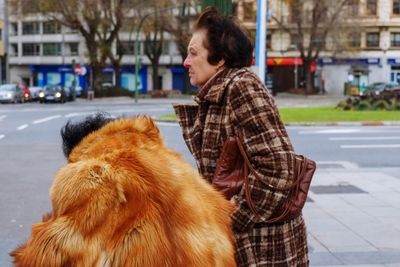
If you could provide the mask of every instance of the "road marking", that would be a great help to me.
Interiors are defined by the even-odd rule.
[[[0,121],[1,121],[7,117],[7,115],[1,115],[0,117]]]
[[[329,140],[334,141],[342,141],[359,140],[400,140],[400,137],[396,136],[388,136],[384,137],[333,137],[329,138]]]
[[[65,115],[64,117],[67,118],[75,117],[79,116],[90,115],[96,113],[94,112],[82,112],[78,113],[70,113]]]
[[[362,130],[358,129],[326,129],[324,130],[312,130],[300,131],[299,134],[341,134],[354,133],[358,133]]]
[[[351,170],[355,170],[359,169],[359,166],[357,164],[347,161],[317,161],[317,166],[320,165],[340,165],[345,169]]]
[[[175,122],[156,122],[157,125],[166,126],[171,126],[175,127],[179,126],[179,124]]]
[[[168,109],[164,108],[154,108],[144,109],[132,108],[128,108],[130,109],[126,109],[112,110],[106,112],[109,113],[138,113],[149,112],[160,111],[164,111]]]
[[[374,148],[400,148],[400,144],[377,144],[373,145],[341,145],[340,147],[344,149],[357,149]]]
[[[0,139],[4,138],[6,136],[1,134],[0,135]]]
[[[20,126],[16,129],[18,130],[22,130],[28,127],[28,124],[25,124]]]
[[[34,121],[33,124],[37,124],[49,121],[55,119],[59,118],[62,116],[60,115],[54,115],[56,116],[52,116],[37,120]]]

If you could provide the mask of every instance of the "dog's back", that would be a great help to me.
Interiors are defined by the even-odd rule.
[[[53,209],[52,214],[39,223],[33,226],[31,238],[25,244],[11,253],[14,258],[15,266],[85,266],[136,266],[140,267],[155,266],[185,267],[190,266],[202,267],[219,266],[235,266],[233,238],[230,228],[230,215],[233,207],[206,182],[176,153],[165,147],[157,129],[149,118],[140,117],[135,119],[121,119],[110,123],[84,139],[69,155],[69,163],[58,172],[50,192]]]

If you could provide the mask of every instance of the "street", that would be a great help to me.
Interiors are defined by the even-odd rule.
[[[311,126],[287,127],[296,151],[317,161],[318,170],[314,178],[310,195],[310,201],[305,207],[304,212],[309,232],[311,266],[361,265],[370,266],[400,266],[400,228],[398,224],[400,217],[400,126],[324,126]],[[44,213],[50,210],[48,191],[57,170],[66,162],[61,149],[60,129],[69,120],[77,120],[99,111],[105,111],[114,116],[142,114],[153,116],[172,113],[171,101],[140,101],[137,105],[131,99],[121,101],[109,102],[104,101],[90,102],[83,100],[61,104],[51,104],[41,105],[37,103],[10,105],[0,105],[0,228],[0,266],[11,266],[9,252],[29,236],[32,223],[38,222]],[[159,122],[158,125],[169,147],[183,154],[184,158],[196,166],[183,141],[179,126],[175,123]]]

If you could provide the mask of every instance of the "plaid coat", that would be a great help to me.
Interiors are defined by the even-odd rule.
[[[238,266],[308,266],[308,255],[305,224],[302,216],[286,223],[274,224],[263,223],[271,217],[275,210],[285,199],[288,194],[284,191],[275,191],[268,188],[265,184],[270,184],[276,187],[282,187],[288,184],[293,177],[292,173],[294,161],[293,148],[279,114],[273,98],[255,74],[246,68],[241,69],[224,69],[212,77],[202,88],[199,94],[195,99],[198,105],[174,105],[175,111],[182,130],[184,139],[189,149],[197,162],[200,173],[211,182],[218,158],[227,136],[241,134],[243,144],[249,159],[262,181],[256,179],[254,175],[250,174],[249,179],[251,198],[260,217],[255,216],[247,205],[243,190],[231,199],[236,205],[236,209],[232,216],[232,220],[236,241],[236,257]]]

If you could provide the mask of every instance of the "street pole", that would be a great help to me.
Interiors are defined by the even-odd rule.
[[[258,68],[258,75],[261,81],[265,84],[266,64],[267,59],[266,56],[266,43],[267,29],[266,25],[267,19],[267,0],[258,0],[257,6],[257,20],[256,43],[255,64]]]
[[[9,19],[8,4],[8,0],[5,0],[4,3],[4,54],[5,74],[5,82],[8,83],[9,83],[10,79],[9,68],[9,55],[8,51],[9,41]]]

